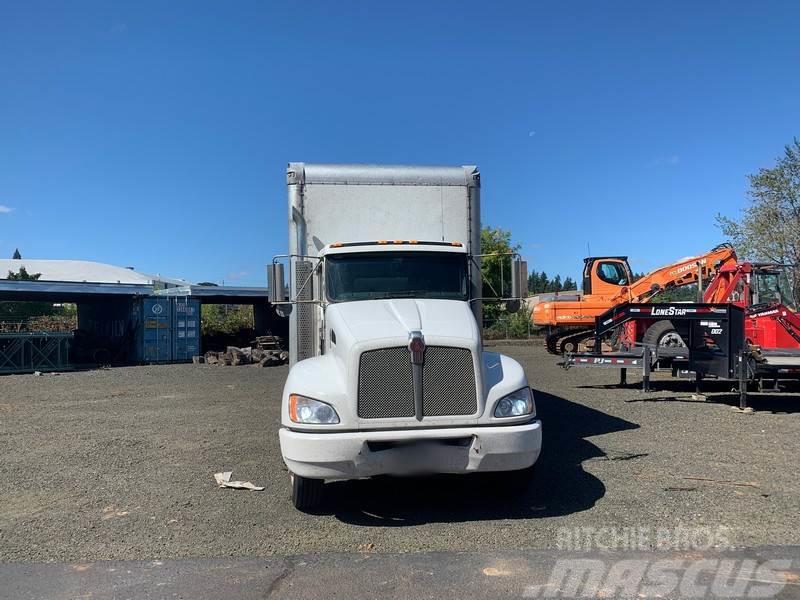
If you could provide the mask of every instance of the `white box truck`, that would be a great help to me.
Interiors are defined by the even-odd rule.
[[[293,504],[300,509],[311,509],[321,502],[325,481],[388,475],[506,471],[529,472],[541,452],[541,422],[537,419],[533,395],[521,366],[510,357],[484,350],[481,336],[480,177],[477,167],[377,166],[290,163],[287,170],[290,254],[275,258],[269,270],[271,300],[290,314],[290,370],[282,396],[281,453],[290,474]],[[289,264],[288,299],[284,283],[284,261]],[[512,278],[519,284],[525,276],[518,267]]]

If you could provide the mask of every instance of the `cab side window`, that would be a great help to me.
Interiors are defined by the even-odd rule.
[[[598,266],[597,271],[598,277],[604,282],[615,285],[626,285],[628,284],[626,272],[622,264],[618,262],[601,262]]]

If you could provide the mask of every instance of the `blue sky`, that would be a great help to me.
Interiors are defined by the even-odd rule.
[[[589,242],[592,253],[629,254],[635,270],[646,270],[723,241],[713,217],[719,212],[735,216],[745,203],[746,174],[771,164],[800,128],[800,47],[797,36],[798,2],[301,2],[49,2],[0,0],[0,254],[10,256],[17,245],[28,258],[74,258],[96,260],[190,279],[264,286],[266,262],[286,248],[285,164],[289,161],[478,164],[483,176],[483,223],[511,229],[533,269],[577,277]]]

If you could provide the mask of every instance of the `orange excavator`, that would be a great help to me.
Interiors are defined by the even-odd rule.
[[[726,243],[717,246],[705,254],[686,258],[657,269],[634,281],[626,256],[589,257],[584,259],[583,282],[583,294],[551,296],[533,306],[532,317],[534,325],[546,327],[546,347],[550,353],[559,355],[565,352],[576,352],[580,344],[592,337],[596,317],[616,305],[627,302],[636,303],[647,303],[660,292],[691,284],[698,284],[701,289],[722,267],[736,265],[737,257],[733,247]]]

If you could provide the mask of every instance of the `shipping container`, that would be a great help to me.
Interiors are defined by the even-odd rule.
[[[172,347],[172,362],[191,361],[192,357],[200,354],[200,300],[176,297],[172,299],[172,330],[173,334]]]
[[[173,313],[170,298],[144,298],[140,303],[134,303],[133,317],[134,323],[137,323],[134,362],[153,363],[168,362],[172,361],[173,319]]]
[[[76,342],[83,342],[84,348],[76,347],[78,362],[89,363],[120,364],[164,363],[188,361],[201,352],[200,329],[200,301],[194,298],[166,297],[141,297],[116,299],[108,299],[78,304],[78,327],[80,335],[76,337]]]

